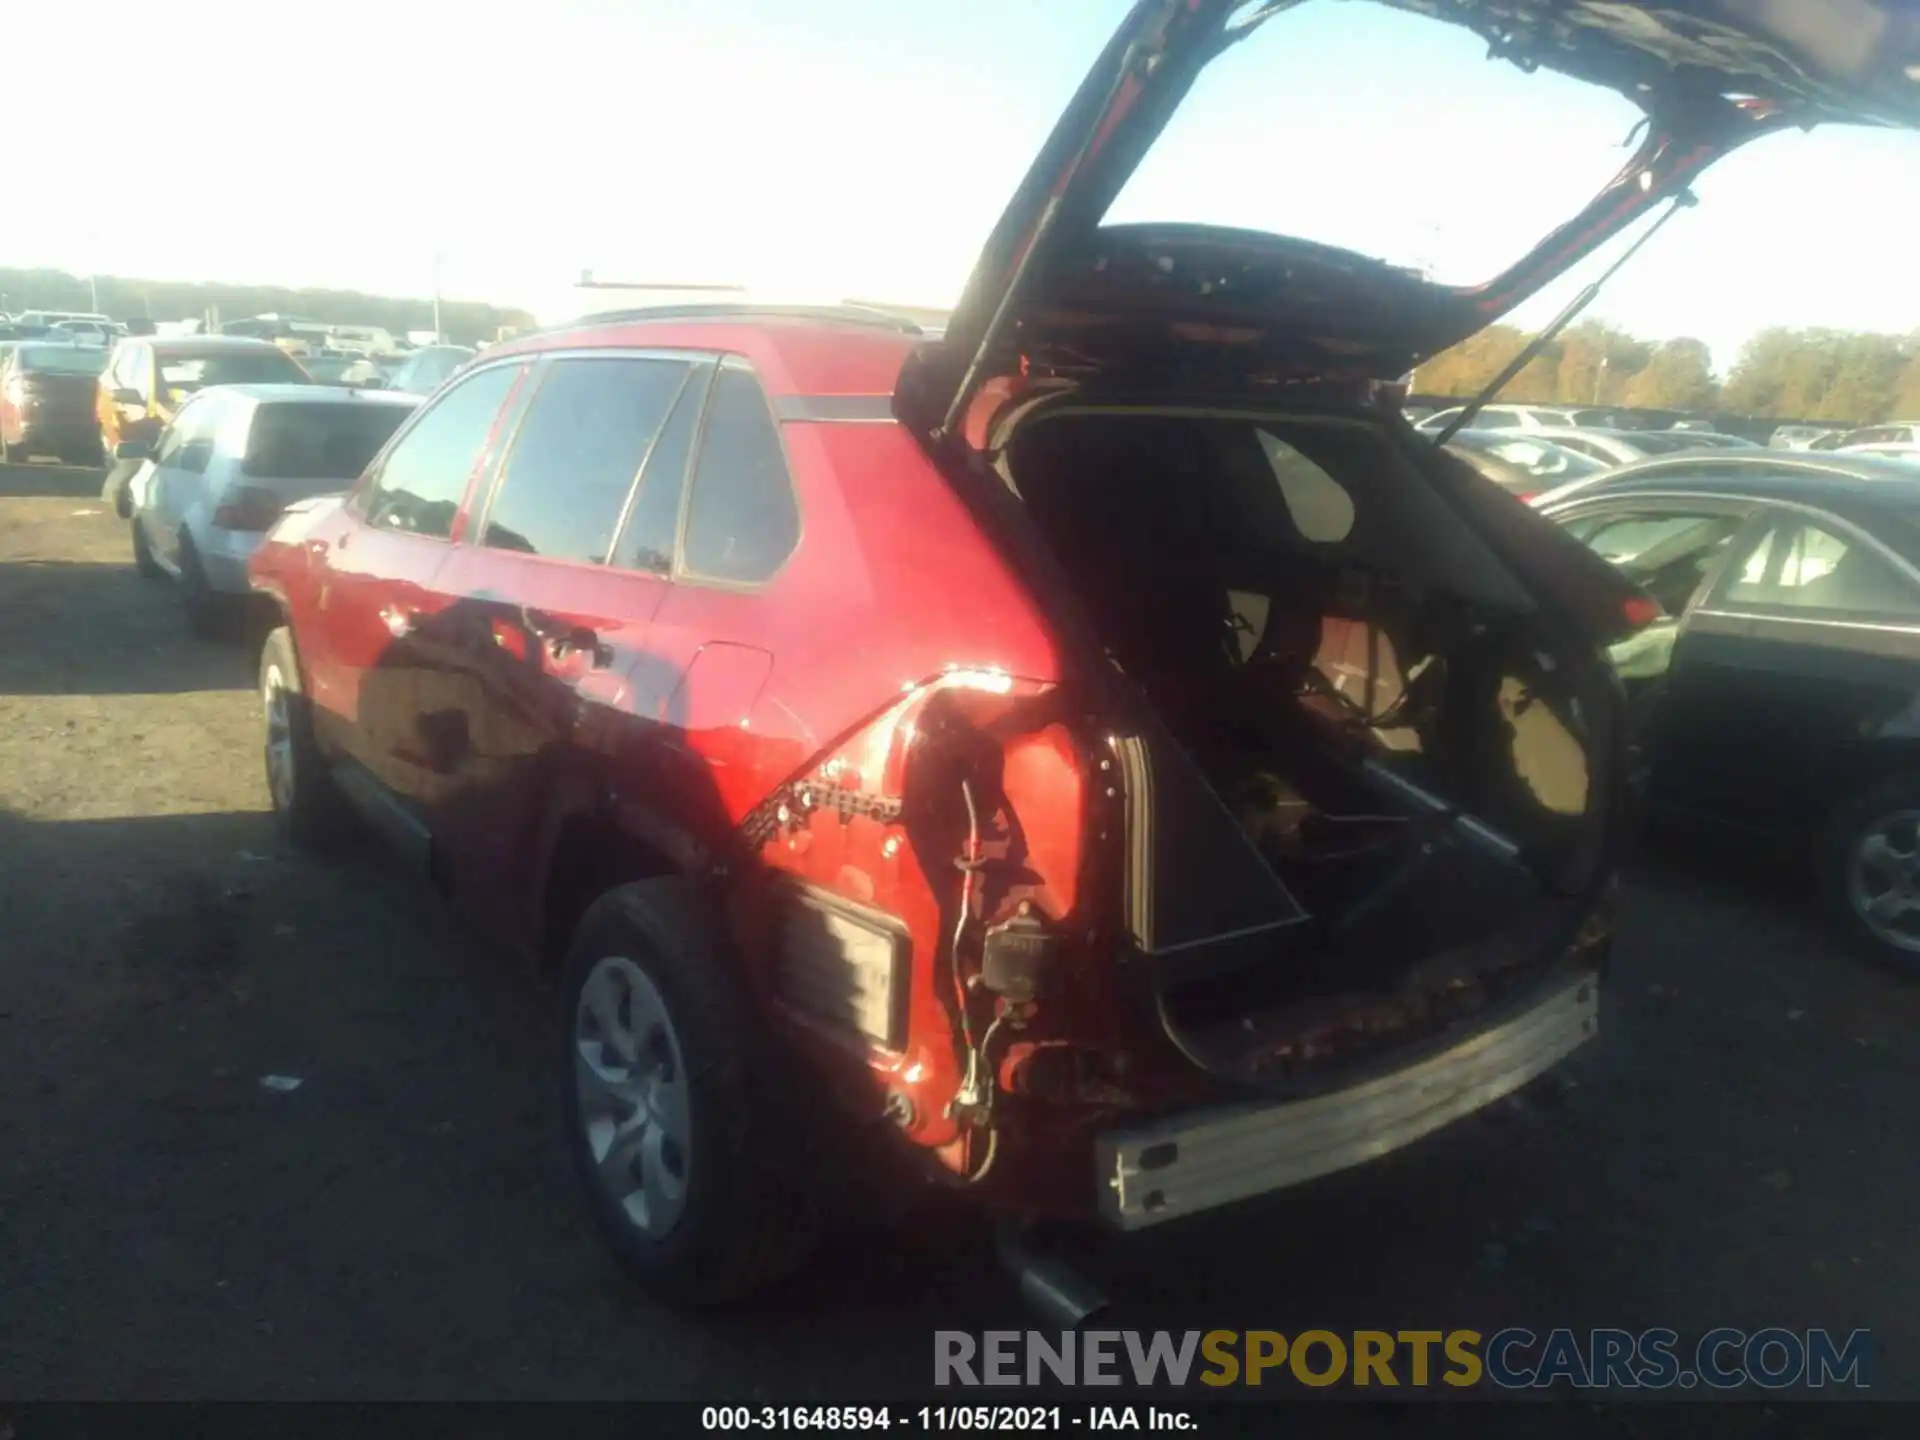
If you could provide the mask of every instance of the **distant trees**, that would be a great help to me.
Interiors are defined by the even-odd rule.
[[[289,314],[331,323],[357,323],[382,327],[397,336],[433,327],[433,307],[430,299],[378,296],[349,291],[155,281],[102,276],[96,280],[101,311],[120,321],[143,316],[161,320],[197,319],[215,309],[223,322],[263,313]],[[92,289],[89,280],[59,271],[0,269],[0,309],[15,313],[34,309],[92,311]],[[450,339],[469,344],[495,338],[501,326],[531,327],[533,318],[522,311],[477,302],[442,299],[442,324]]]
[[[1630,406],[1868,424],[1891,419],[1920,419],[1920,331],[1903,336],[1818,329],[1769,328],[1752,336],[1723,384],[1714,377],[1709,349],[1696,338],[1680,337],[1656,343],[1639,340],[1605,321],[1588,320],[1571,327],[1547,347],[1501,394],[1514,402]],[[1419,367],[1413,389],[1426,394],[1470,395],[1487,385],[1530,338],[1513,326],[1495,325]]]

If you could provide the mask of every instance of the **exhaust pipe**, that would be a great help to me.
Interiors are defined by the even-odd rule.
[[[1111,1304],[1099,1286],[1063,1256],[1033,1242],[1031,1229],[1016,1222],[1002,1223],[995,1242],[1001,1264],[1017,1282],[1022,1296],[1052,1329],[1075,1330]]]

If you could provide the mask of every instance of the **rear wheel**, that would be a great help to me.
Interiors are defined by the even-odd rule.
[[[1821,883],[1827,905],[1865,956],[1920,978],[1920,775],[1901,775],[1874,784],[1840,807],[1829,824],[1820,851]]]
[[[133,559],[136,573],[144,579],[159,579],[165,574],[154,557],[138,516],[129,521]]]
[[[259,689],[263,710],[263,735],[266,776],[276,820],[285,836],[299,845],[317,846],[338,835],[346,820],[345,805],[313,736],[310,705],[305,693],[291,631],[283,626],[272,631],[263,645],[259,674]]]
[[[815,1209],[786,1156],[794,1129],[774,1117],[784,1093],[767,1071],[771,1057],[726,966],[714,955],[691,888],[677,878],[630,883],[600,898],[581,919],[562,974],[561,1057],[567,1141],[596,1222],[621,1265],[650,1291],[687,1305],[714,1305],[741,1298],[785,1273],[806,1254]]]

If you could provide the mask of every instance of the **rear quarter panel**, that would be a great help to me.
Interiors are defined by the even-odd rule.
[[[925,761],[931,724],[986,729],[1021,705],[1043,705],[1062,675],[1058,646],[1023,586],[904,428],[890,423],[786,423],[782,432],[802,502],[805,531],[797,554],[763,597],[716,596],[726,636],[773,656],[748,721],[755,753],[751,781],[734,788],[720,780],[734,824],[745,824],[763,876],[793,881],[902,921],[908,934],[911,1005],[904,1048],[867,1054],[866,1081],[905,1093],[915,1104],[910,1136],[924,1145],[949,1145],[957,1133],[943,1110],[958,1080],[948,996],[940,985],[942,947],[952,922],[963,833],[950,827],[962,804],[954,771]],[[1031,796],[1029,852],[1051,871],[1032,892],[1055,907],[1071,907],[1078,878],[1078,797],[1050,785],[1063,738],[1055,735],[999,753],[1006,789]],[[689,737],[721,774],[740,771],[741,732],[719,728]],[[750,936],[742,954],[770,954],[776,940]],[[989,824],[992,797],[979,796]]]

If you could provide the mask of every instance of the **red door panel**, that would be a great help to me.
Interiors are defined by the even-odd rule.
[[[316,593],[315,616],[323,641],[311,665],[317,704],[337,719],[336,744],[399,796],[420,802],[436,790],[435,757],[411,721],[431,705],[422,698],[421,652],[441,605],[433,586],[435,574],[453,552],[446,541],[368,527],[355,521],[332,544],[329,567]]]
[[[416,716],[416,725],[440,736],[446,769],[426,814],[440,862],[465,905],[482,919],[518,930],[529,919],[537,847],[550,809],[591,796],[597,803],[615,788],[626,754],[643,743],[632,722],[636,707],[664,684],[649,649],[650,624],[668,586],[659,577],[541,559],[503,550],[459,545],[435,579],[436,639],[430,658],[438,684],[418,692],[421,703],[437,707]]]

